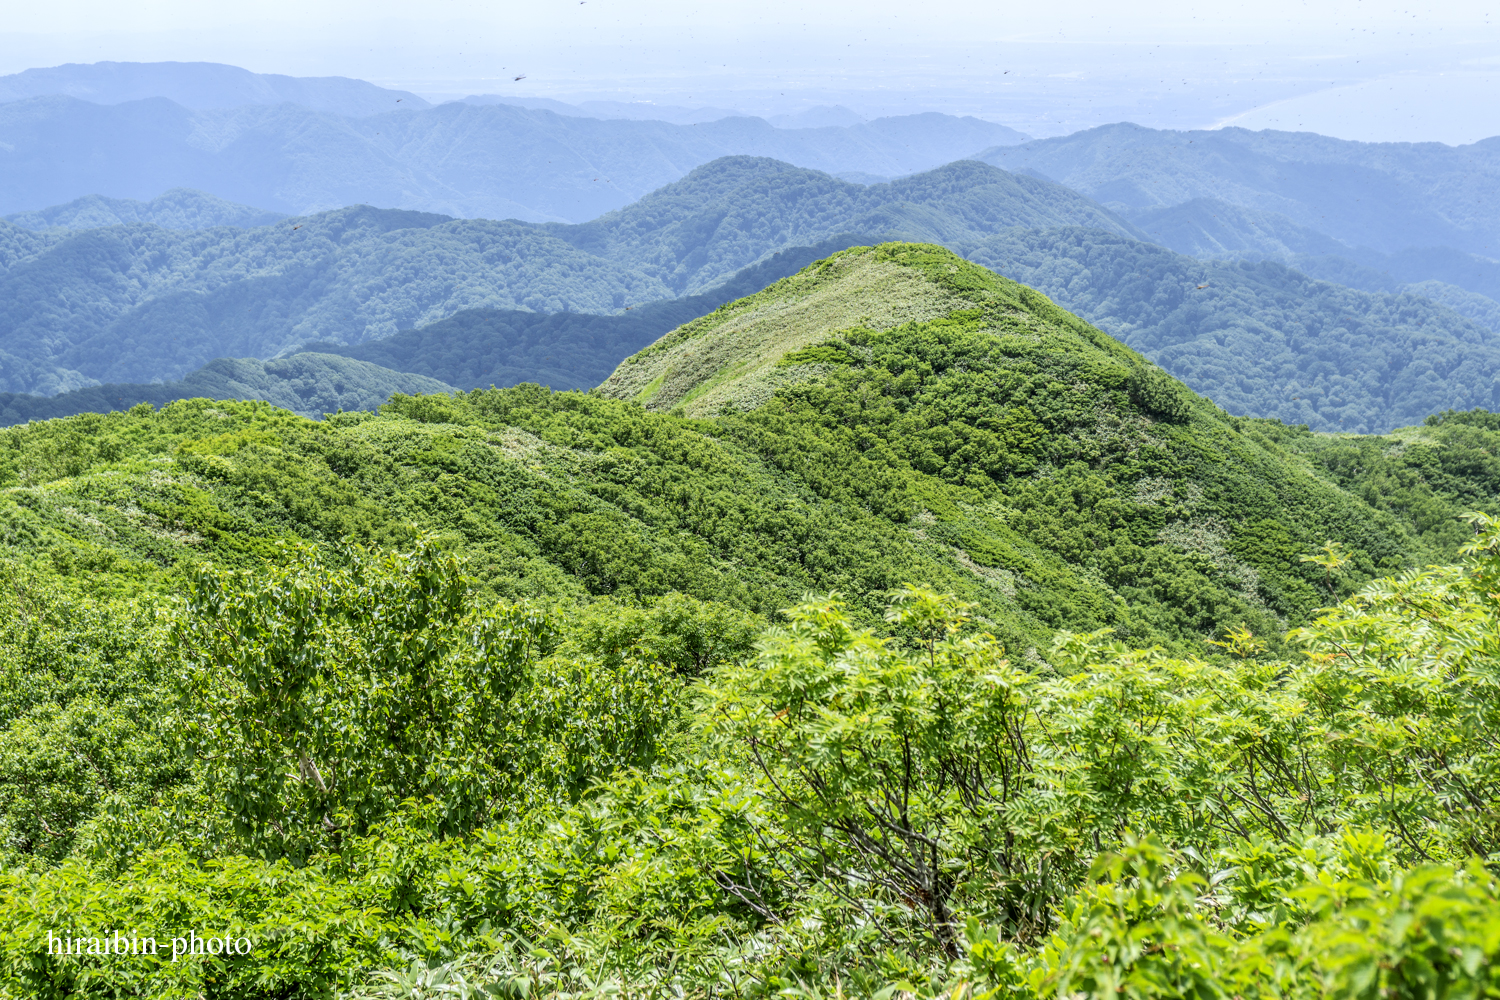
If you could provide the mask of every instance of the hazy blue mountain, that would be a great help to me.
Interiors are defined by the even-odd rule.
[[[871,174],[859,171],[843,171],[834,175],[840,180],[848,182],[867,186],[873,184],[889,182],[892,178],[886,176]]]
[[[31,212],[19,213],[6,217],[5,221],[26,229],[88,229],[135,223],[146,223],[166,229],[194,230],[225,226],[248,228],[268,225],[283,219],[283,215],[225,201],[202,192],[177,187],[149,201],[107,198],[97,195],[90,195],[65,204]]]
[[[971,161],[886,184],[864,187],[767,159],[733,157],[709,164],[628,209],[580,226],[461,220],[433,214],[355,207],[246,230],[170,231],[140,223],[71,233],[36,233],[0,223],[0,320],[0,390],[49,394],[99,383],[178,379],[216,357],[270,357],[310,341],[360,343],[426,325],[468,309],[604,313],[707,288],[786,246],[809,246],[845,233],[920,239],[977,240],[1011,226],[1088,225],[1131,233],[1129,225],[1070,190]]]
[[[1286,215],[1244,207],[1215,199],[1196,198],[1179,205],[1121,211],[1154,242],[1186,255],[1208,258],[1259,259],[1290,259],[1303,255],[1350,254],[1350,246],[1319,231],[1298,224]]]
[[[1414,247],[1447,246],[1488,257],[1500,257],[1500,136],[1458,148],[1436,143],[1360,143],[1311,134],[1237,129],[1175,132],[1118,123],[1066,136],[987,150],[979,158],[1009,170],[1030,170],[1071,187],[1120,211],[1166,208],[1204,198],[1287,217],[1292,223],[1355,247],[1367,247],[1386,253]]]
[[[1343,254],[1299,256],[1291,259],[1295,266],[1314,276],[1365,290],[1393,292],[1408,284],[1437,281],[1494,299],[1500,299],[1500,263],[1448,247],[1409,248],[1391,255],[1365,250],[1347,251]]]
[[[700,290],[775,248],[813,243],[838,232],[861,232],[899,239],[956,245],[1013,227],[1088,226],[1135,237],[1141,234],[1128,222],[1061,185],[1007,172],[975,161],[958,161],[932,171],[868,186],[845,182],[828,175],[763,158],[735,157],[716,161],[622,209],[581,225],[542,228],[588,253],[639,267],[677,292]]]
[[[393,371],[365,362],[327,354],[302,353],[273,360],[219,358],[178,381],[137,384],[108,384],[71,391],[53,397],[0,393],[0,426],[88,412],[124,410],[143,402],[159,407],[174,400],[194,398],[264,400],[315,419],[329,412],[375,409],[396,392],[410,394],[452,391],[445,383],[417,374]]]
[[[1441,281],[1428,280],[1404,284],[1398,291],[1426,297],[1470,319],[1500,335],[1500,301]]]
[[[1034,285],[1139,349],[1236,413],[1279,417],[1324,429],[1383,430],[1444,409],[1494,405],[1500,361],[1492,331],[1425,296],[1366,292],[1318,281],[1278,263],[1204,262],[1145,242],[1132,224],[1063,186],[968,160],[892,182],[862,186],[765,158],[729,157],[707,165],[626,208],[581,225],[456,220],[438,215],[359,207],[256,228],[176,232],[139,224],[59,234],[0,226],[0,253],[15,261],[0,276],[0,389],[47,393],[92,384],[181,378],[216,357],[272,357],[308,346],[464,387],[525,381],[586,387],[634,348],[733,295],[713,288],[751,264],[762,269],[736,278],[746,293],[777,274],[776,252],[819,244],[907,239],[946,243],[1008,276]]]
[[[30,69],[0,78],[0,103],[41,96],[62,95],[106,106],[160,96],[188,108],[215,109],[254,105],[296,104],[315,111],[360,118],[392,110],[398,101],[412,111],[432,106],[416,94],[378,87],[365,81],[342,77],[301,78],[272,74],[258,74],[230,65],[200,62],[159,62],[153,63],[103,62]]]
[[[708,107],[690,108],[642,102],[585,101],[574,104],[546,98],[532,98],[497,95],[471,95],[462,99],[463,103],[482,105],[507,104],[522,108],[552,111],[560,115],[585,118],[660,121],[681,125],[690,125],[733,117],[745,117],[744,113],[733,109]]]
[[[559,389],[590,389],[604,381],[620,361],[675,328],[736,299],[752,294],[816,261],[848,247],[879,243],[878,237],[845,233],[812,246],[790,247],[740,271],[708,292],[650,303],[614,315],[554,314],[491,309],[467,310],[433,324],[358,345],[307,344],[304,349],[355,358],[395,370],[417,372],[464,389],[510,386],[528,381]]]
[[[626,205],[717,157],[742,154],[765,156],[828,172],[854,170],[895,177],[935,167],[1016,136],[1011,129],[976,119],[930,114],[881,119],[847,128],[778,129],[758,118],[730,118],[694,125],[562,116],[551,111],[454,102],[419,111],[395,111],[364,118],[342,117],[287,103],[194,111],[160,97],[107,106],[67,97],[41,95],[0,105],[0,213],[31,211],[91,194],[146,201],[175,186],[193,188],[233,202],[294,215],[362,203],[472,217],[581,222]]]
[[[817,106],[792,114],[785,114],[768,117],[767,121],[779,128],[812,128],[830,126],[848,126],[865,122],[865,117],[844,106]],[[1030,138],[1016,134],[1021,137],[1018,141]]]
[[[634,269],[587,254],[532,226],[358,207],[254,229],[215,229],[184,233],[141,224],[67,233],[58,240],[0,223],[0,248],[13,243],[18,261],[0,273],[0,391],[53,393],[98,382],[138,382],[178,378],[216,357],[270,357],[310,340],[362,341],[440,319],[463,309],[481,307],[600,312],[673,294],[663,283]]]
[[[1382,433],[1446,409],[1500,408],[1500,334],[1422,295],[1369,293],[1320,281],[1275,262],[1203,261],[1112,234],[1077,228],[1003,233],[967,249],[970,259],[1036,288],[1149,357],[1233,414],[1276,418],[1316,430]]]

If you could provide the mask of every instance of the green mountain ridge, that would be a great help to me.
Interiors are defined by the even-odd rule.
[[[784,254],[813,243],[824,253],[860,242],[901,239],[937,242],[1039,288],[1143,351],[1237,414],[1276,417],[1318,429],[1382,432],[1444,410],[1494,405],[1494,312],[1486,302],[1450,288],[1404,283],[1341,257],[1295,256],[1316,276],[1341,269],[1374,291],[1332,288],[1284,267],[1205,263],[1155,248],[1133,224],[1059,186],[968,161],[888,183],[859,186],[771,160],[742,157],[715,161],[630,207],[581,226],[480,222],[359,207],[260,229],[171,234],[158,229],[122,227],[60,235],[0,227],[0,260],[10,261],[0,281],[0,386],[31,393],[82,388],[93,382],[134,383],[180,379],[216,357],[274,357],[308,346],[469,389],[528,381],[587,389],[653,337],[758,287],[735,283],[734,273]],[[1470,257],[1453,251],[1447,269],[1468,282],[1487,273]],[[1283,220],[1236,210],[1234,225],[1250,220],[1278,239],[1287,235]],[[763,284],[785,275],[773,267],[759,274]],[[25,401],[12,401],[15,420],[28,412]]]
[[[1500,416],[1452,412],[1386,437],[1326,434],[1228,415],[1123,344],[1030,289],[933,244],[889,243],[840,251],[668,333],[626,360],[597,393],[551,392],[535,386],[395,397],[380,410],[310,420],[263,402],[189,400],[0,429],[0,654],[12,683],[0,686],[0,986],[22,996],[437,997],[461,987],[547,998],[597,989],[760,998],[815,982],[840,995],[894,994],[917,973],[944,997],[972,989],[1038,1000],[1127,967],[1145,1000],[1192,993],[1286,1000],[1256,973],[1280,961],[1300,1000],[1356,993],[1343,959],[1468,985],[1487,976],[1500,949],[1479,937],[1500,904],[1476,859],[1494,831],[1399,768],[1413,746],[1474,761],[1489,732],[1486,686],[1442,682],[1453,662],[1417,672],[1434,627],[1489,677],[1493,560],[1382,584],[1330,615],[1327,607],[1376,577],[1453,559],[1476,536],[1463,511],[1500,511]],[[242,933],[250,954],[58,961],[37,929],[66,912],[70,935],[104,935],[126,911]],[[922,834],[917,875],[852,821],[896,800]],[[976,780],[1019,790],[965,804]],[[1314,808],[1337,821],[1308,834],[1294,820]],[[1320,890],[1356,900],[1292,910]],[[1392,790],[1408,795],[1412,815],[1390,813]],[[1394,944],[1368,926],[1405,927]]]
[[[1129,232],[1128,225],[1067,190],[977,164],[957,164],[888,185],[863,187],[768,160],[729,158],[703,167],[630,210],[583,227],[536,226],[356,207],[254,229],[179,233],[138,225],[61,234],[0,227],[0,390],[49,394],[98,382],[138,382],[179,378],[215,357],[270,357],[310,342],[358,344],[478,308],[602,314],[707,288],[776,251],[852,233],[909,238],[977,238],[1009,225],[1089,224]]]

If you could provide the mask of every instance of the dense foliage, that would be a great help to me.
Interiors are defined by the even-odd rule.
[[[352,347],[313,343],[305,347],[370,362],[397,371],[419,373],[462,389],[512,386],[522,382],[536,382],[554,389],[590,389],[602,382],[621,361],[669,331],[738,298],[752,294],[828,254],[875,239],[842,234],[812,246],[794,246],[776,252],[768,259],[741,269],[708,292],[652,302],[610,315],[482,310],[467,310],[437,323]]]
[[[180,378],[216,357],[268,357],[312,340],[360,341],[440,319],[463,309],[485,307],[604,312],[671,294],[660,282],[634,269],[599,260],[529,226],[511,222],[463,221],[435,215],[356,207],[254,229],[219,228],[186,233],[137,224],[57,235],[0,225],[0,237],[10,244],[0,282],[0,389],[51,394],[95,382],[141,382]]]
[[[1310,425],[1314,430],[1376,433],[1419,422],[1440,410],[1496,406],[1495,374],[1500,373],[1500,334],[1408,289],[1396,294],[1370,293],[1313,280],[1274,261],[1200,261],[1153,246],[1087,229],[1015,232],[964,248],[969,258],[1033,286],[1150,357],[1192,387],[1233,413]]]
[[[312,341],[361,345],[472,309],[615,315],[643,303],[705,290],[773,253],[863,232],[929,239],[979,238],[1006,226],[1086,224],[1124,231],[1127,225],[1067,189],[974,163],[956,164],[897,182],[866,187],[772,160],[732,157],[710,163],[636,204],[585,225],[543,227],[356,206],[248,230],[223,228],[181,233],[139,223],[63,234],[0,227],[0,390],[50,394],[99,382],[147,382],[180,378],[216,357],[269,357]],[[495,366],[545,381],[562,372],[578,385],[613,342],[571,356],[575,345],[568,339],[524,362],[525,344],[516,344]],[[606,369],[630,352],[626,348],[610,357]]]
[[[712,314],[635,362],[649,367],[696,343],[738,343],[774,316],[791,373],[761,405],[696,418],[626,400],[530,387],[395,398],[380,411],[308,420],[263,403],[193,400],[0,430],[0,995],[27,997],[859,996],[1150,997],[1479,995],[1500,955],[1493,743],[1500,524],[1469,509],[1495,510],[1500,420],[1486,412],[1450,413],[1386,439],[1321,436],[1274,422],[1232,418],[1043,297],[934,247],[903,244],[847,251]],[[798,323],[857,305],[868,322],[812,341]],[[157,954],[105,954],[115,935],[156,940]],[[190,953],[190,933],[249,948]],[[698,368],[701,385],[761,378]]]

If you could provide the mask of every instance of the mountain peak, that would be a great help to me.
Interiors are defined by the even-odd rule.
[[[1090,344],[1127,356],[1128,350],[1057,308],[1046,297],[934,244],[887,243],[838,252],[759,292],[676,329],[622,363],[597,390],[604,396],[638,401],[650,410],[682,410],[691,417],[754,409],[786,385],[825,375],[841,364],[858,364],[872,338],[905,324],[926,323],[959,313],[971,316],[976,309],[995,319],[997,336],[1035,337],[1031,328],[1038,320],[1088,331]]]

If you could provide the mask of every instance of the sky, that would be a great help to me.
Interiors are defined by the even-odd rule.
[[[528,0],[524,3],[453,0],[262,0],[256,4],[171,0],[53,0],[11,7],[0,35],[0,74],[68,62],[173,60],[225,62],[259,72],[360,78],[441,100],[479,93],[560,99],[635,101],[693,107],[707,105],[767,116],[836,103],[867,117],[924,111],[977,115],[1043,137],[1124,119],[1153,127],[1202,128],[1226,125],[1304,130],[1358,140],[1470,142],[1500,133],[1500,0],[1412,3],[1359,0],[1226,2],[1062,0],[961,3],[656,0]]]

